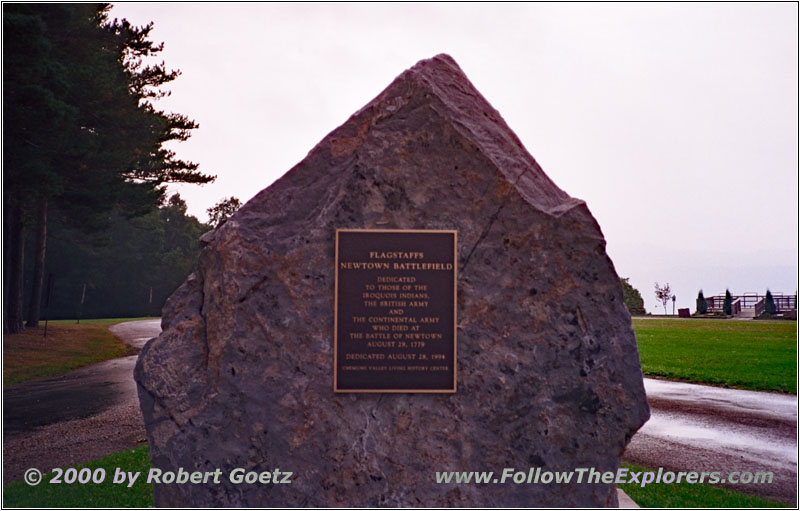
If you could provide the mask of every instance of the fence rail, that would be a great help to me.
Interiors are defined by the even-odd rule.
[[[760,300],[754,305],[755,311],[755,316],[759,316],[765,312],[766,310],[766,303],[765,298]]]
[[[743,295],[732,295],[732,309],[736,303],[737,310],[731,310],[734,315],[742,309],[755,309],[755,315],[757,316],[765,312],[766,302],[766,296],[755,293],[746,293]],[[776,307],[777,312],[784,312],[796,309],[796,296],[779,293],[771,294]],[[718,296],[706,297],[709,312],[722,312],[725,295],[716,295]]]

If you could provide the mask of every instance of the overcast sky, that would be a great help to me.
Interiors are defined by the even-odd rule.
[[[205,209],[231,194],[246,201],[305,157],[310,149],[415,62],[444,52],[453,56],[474,84],[502,115],[551,178],[569,194],[585,200],[604,231],[615,268],[642,292],[649,312],[663,313],[653,294],[654,281],[671,283],[680,307],[693,307],[700,288],[708,296],[724,292],[795,292],[797,288],[798,230],[798,5],[794,3],[722,3],[370,4],[318,4],[124,3],[115,5],[111,15],[139,24],[154,21],[153,40],[166,42],[162,56],[168,67],[181,69],[183,75],[169,87],[173,94],[158,107],[186,114],[201,123],[190,141],[173,147],[182,158],[199,162],[203,171],[219,175],[211,185],[173,187],[187,201],[190,213],[206,221]]]

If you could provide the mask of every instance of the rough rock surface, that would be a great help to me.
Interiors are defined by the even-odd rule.
[[[212,484],[154,485],[157,506],[616,506],[613,484],[435,484],[434,471],[502,471],[505,467],[568,470],[579,466],[615,471],[628,440],[649,416],[634,335],[614,267],[606,254],[603,234],[584,203],[562,192],[544,173],[496,111],[483,99],[450,56],[440,55],[406,70],[381,94],[325,138],[293,169],[242,207],[226,224],[205,236],[197,269],[169,300],[163,311],[163,333],[141,351],[135,373],[154,466],[166,470],[280,470],[294,472],[291,484]],[[458,390],[456,394],[334,394],[332,390],[334,271],[335,228],[458,229]]]

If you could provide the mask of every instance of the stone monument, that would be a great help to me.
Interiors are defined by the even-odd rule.
[[[163,307],[163,333],[141,351],[135,371],[153,466],[163,471],[222,471],[218,482],[154,485],[156,506],[351,506],[514,507],[618,505],[613,483],[563,484],[541,482],[468,484],[436,482],[436,472],[520,471],[617,470],[625,445],[649,416],[635,339],[617,274],[606,253],[603,235],[585,203],[561,191],[547,176],[493,107],[481,96],[451,57],[441,54],[402,73],[383,92],[326,137],[297,165],[251,200],[219,228],[204,235],[197,268]],[[435,342],[453,342],[437,352],[443,363],[433,364],[432,354],[380,343],[350,351],[344,346],[380,329],[359,326],[363,318],[385,318],[397,315]],[[337,238],[348,230],[453,232],[435,250],[400,237],[368,246]],[[373,314],[381,299],[400,300],[400,295],[365,295],[382,277],[409,275],[417,281],[383,280],[391,292],[409,292],[398,306]],[[404,371],[439,371],[442,378],[420,379],[413,393],[403,386],[404,376],[385,381],[381,373],[397,367]],[[236,468],[239,474],[271,472],[273,481],[230,482],[228,475]],[[334,371],[370,371],[368,378],[341,379],[334,389]],[[291,484],[275,484],[274,470],[292,471]],[[426,360],[389,360],[387,353],[413,353]],[[352,272],[391,268],[359,282]],[[363,311],[342,313],[337,321],[341,299]],[[364,250],[338,262],[349,245]],[[445,303],[440,312],[429,312],[427,303]],[[455,317],[450,329],[422,323],[446,322]],[[373,342],[394,340],[374,334]],[[422,308],[410,314],[412,301]]]

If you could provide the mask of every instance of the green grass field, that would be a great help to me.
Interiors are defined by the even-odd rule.
[[[648,375],[728,387],[789,393],[797,394],[797,323],[793,321],[753,321],[678,319],[641,319],[633,318],[633,325],[637,338],[643,374]]]
[[[60,320],[47,322],[47,337],[44,337],[44,322],[37,328],[26,328],[22,333],[3,335],[3,384],[8,385],[45,377],[58,375],[87,365],[122,356],[130,352],[132,348],[118,340],[108,329],[112,325],[126,321],[150,318],[113,318],[83,320],[77,325],[75,320]]]

